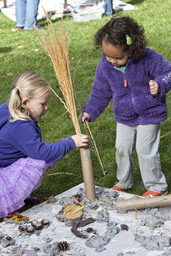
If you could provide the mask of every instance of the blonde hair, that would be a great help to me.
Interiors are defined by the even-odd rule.
[[[34,72],[29,71],[25,71],[23,72],[17,76],[12,85],[12,89],[9,100],[9,109],[11,116],[10,122],[11,121],[21,120],[25,120],[29,119],[32,120],[30,116],[31,111],[29,109],[26,105],[22,104],[22,99],[26,98],[31,99],[32,99],[43,96],[48,90],[50,93],[50,87],[47,81],[40,76]]]

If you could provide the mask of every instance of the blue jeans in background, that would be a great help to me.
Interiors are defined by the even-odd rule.
[[[16,0],[16,26],[19,27],[23,28],[24,26],[24,30],[33,30],[32,26],[31,25],[26,19],[27,19],[35,26],[37,26],[36,22],[37,18],[38,7],[39,3],[40,0]]]
[[[104,3],[104,14],[105,14],[109,16],[113,15],[114,14],[113,5],[113,0],[105,0]]]

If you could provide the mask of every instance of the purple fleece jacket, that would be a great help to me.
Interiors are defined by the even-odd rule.
[[[42,138],[41,131],[38,125],[38,121],[34,122],[30,120],[25,121],[21,120],[18,120],[14,122],[9,121],[10,114],[8,109],[8,105],[9,104],[5,103],[0,106],[0,167],[5,167],[11,164],[21,158],[29,157],[34,159],[43,160],[47,163],[52,163],[58,161],[63,156],[71,151],[71,150],[77,148],[74,141],[70,136],[66,139],[61,139],[60,141],[53,144],[47,144],[42,142]]]
[[[106,60],[104,53],[102,58],[98,64],[95,77],[95,80],[92,86],[92,90],[83,110],[91,115],[91,122],[95,121],[97,117],[101,114],[108,105],[110,100],[112,99],[114,103],[113,112],[115,116],[115,121],[126,125],[133,126],[140,124],[143,125],[147,124],[158,123],[167,119],[166,93],[171,89],[171,64],[155,51],[147,48],[145,54],[138,60],[134,59],[128,60],[125,71],[125,73],[123,73]],[[155,80],[161,88],[161,93],[153,96],[150,92],[149,83],[150,80]],[[124,87],[124,80],[127,80],[127,87]]]

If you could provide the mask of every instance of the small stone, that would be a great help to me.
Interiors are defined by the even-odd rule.
[[[105,210],[101,210],[98,214],[96,220],[98,222],[108,222],[109,220],[109,213]]]
[[[7,236],[5,237],[7,241],[11,241],[13,239],[9,236]]]
[[[103,236],[97,236],[99,237],[92,236],[92,237],[87,239],[85,243],[88,247],[93,248],[97,248],[101,246],[102,247],[107,244],[109,243],[110,239],[110,238]]]
[[[43,240],[47,243],[50,243],[52,240],[52,238],[47,237]]]
[[[31,221],[31,225],[34,227],[39,223],[38,220],[34,219],[36,220]]]
[[[25,249],[27,250],[23,250],[22,253],[22,255],[33,256],[37,256],[37,252],[36,251],[31,249],[29,250]]]
[[[50,223],[48,219],[42,219],[41,224],[45,226],[45,225],[49,225]]]
[[[124,231],[128,231],[129,228],[128,227],[126,224],[121,224],[120,227],[121,225],[121,230]]]
[[[25,229],[26,232],[29,233],[33,233],[34,231],[34,227],[31,226],[27,226]]]
[[[89,226],[86,230],[86,232],[90,233],[94,231],[94,229],[90,227]]]
[[[170,256],[171,254],[171,248],[170,248],[166,250],[165,250],[163,254],[163,256]]]
[[[24,227],[23,226],[19,226],[18,229],[18,230],[22,232],[23,230],[24,232]]]
[[[49,202],[54,203],[57,201],[55,197],[54,196],[50,196],[48,199]]]
[[[42,230],[43,229],[43,225],[40,223],[38,223],[35,225],[35,229],[38,230]]]
[[[95,251],[97,252],[101,252],[105,250],[106,250],[103,246],[99,246],[98,249],[97,247]]]
[[[16,244],[15,243],[15,242],[11,237],[7,235],[8,236],[5,236],[2,240],[1,245],[4,249],[5,248],[8,246]]]

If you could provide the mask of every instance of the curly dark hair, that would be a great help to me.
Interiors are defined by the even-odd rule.
[[[95,38],[95,45],[96,49],[100,48],[101,45],[103,40],[108,43],[114,46],[119,45],[125,46],[123,50],[128,51],[129,57],[129,58],[133,58],[133,57],[137,59],[141,57],[144,53],[146,48],[147,42],[147,40],[144,34],[144,28],[140,25],[133,19],[129,17],[121,17],[117,18],[113,18],[96,33]],[[132,41],[131,45],[127,45],[126,36],[128,34]]]

